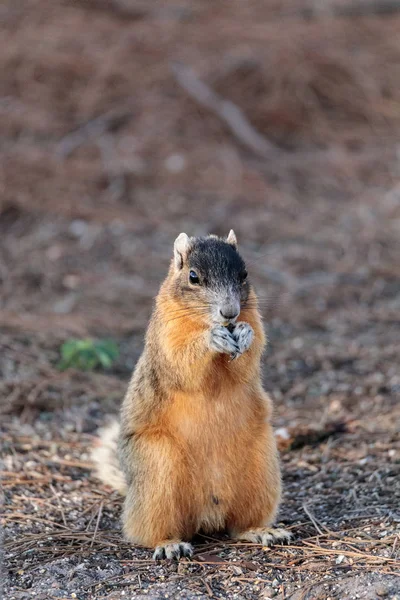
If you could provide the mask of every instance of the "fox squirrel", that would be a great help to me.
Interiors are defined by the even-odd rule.
[[[104,431],[93,456],[99,478],[126,496],[123,513],[123,531],[128,540],[154,549],[154,559],[192,556],[191,537],[200,530],[209,533],[223,529],[236,539],[269,545],[277,540],[288,540],[291,536],[285,529],[270,529],[278,508],[281,492],[281,479],[275,439],[270,422],[271,400],[262,388],[260,373],[260,358],[266,342],[255,293],[248,279],[244,261],[238,252],[235,233],[231,230],[226,240],[213,236],[192,238],[181,232],[174,244],[174,255],[168,274],[160,289],[146,335],[144,350],[136,366],[121,409],[120,420]]]

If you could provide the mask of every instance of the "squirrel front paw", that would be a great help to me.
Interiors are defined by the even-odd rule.
[[[236,358],[242,354],[249,349],[252,343],[254,336],[254,332],[251,326],[246,322],[238,322],[235,326],[233,330],[231,335],[235,340],[239,348],[239,352],[232,358]]]
[[[221,325],[218,325],[211,329],[210,336],[210,345],[211,349],[219,353],[224,353],[229,354],[233,357],[240,353],[240,349],[239,344],[227,328]]]

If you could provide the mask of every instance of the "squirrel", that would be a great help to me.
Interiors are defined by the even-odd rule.
[[[189,557],[193,554],[192,538],[199,530],[207,534],[224,530],[234,539],[270,545],[276,541],[289,541],[290,533],[284,529],[271,527],[276,515],[281,495],[281,476],[276,444],[271,422],[272,403],[261,383],[260,360],[266,342],[256,294],[247,276],[245,263],[238,251],[235,233],[232,229],[225,240],[216,236],[189,237],[183,232],[175,240],[173,257],[168,274],[160,289],[146,334],[144,350],[135,367],[120,413],[120,424],[114,423],[103,431],[93,457],[99,478],[125,495],[122,520],[124,536],[134,543],[154,548],[154,559]]]

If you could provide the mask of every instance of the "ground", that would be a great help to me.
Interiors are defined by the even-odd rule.
[[[400,598],[399,530],[400,526],[400,340],[400,175],[398,145],[400,126],[400,15],[374,14],[373,2],[331,0],[320,10],[311,2],[214,1],[134,3],[128,0],[8,0],[0,8],[0,110],[2,163],[0,173],[0,337],[3,558],[3,593],[9,600],[68,598],[266,598],[293,599]],[[222,536],[197,537],[193,561],[153,563],[149,550],[124,543],[120,529],[121,498],[94,479],[89,454],[98,428],[116,414],[132,369],[140,353],[153,298],[169,264],[174,237],[180,233],[226,235],[233,226],[257,292],[270,342],[263,362],[265,386],[275,402],[274,422],[280,442],[285,493],[279,519],[295,536],[290,546],[269,548],[229,541]],[[251,148],[213,109],[209,110],[177,82],[175,64],[190,66],[202,81],[242,110],[255,130],[272,144],[271,156]],[[58,371],[60,345],[68,338],[113,338],[120,347],[120,358],[109,371]],[[357,16],[348,13],[347,6],[357,6]]]

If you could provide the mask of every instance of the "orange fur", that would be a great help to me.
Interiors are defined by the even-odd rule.
[[[126,491],[123,515],[123,527],[126,537],[133,542],[155,547],[154,558],[190,556],[193,549],[189,542],[196,532],[226,530],[234,537],[263,544],[289,539],[289,534],[281,529],[270,529],[279,504],[281,491],[280,471],[275,440],[271,425],[271,402],[261,385],[260,360],[265,344],[265,337],[255,294],[246,278],[245,264],[236,250],[236,235],[231,231],[226,241],[212,236],[206,238],[190,238],[182,232],[174,242],[174,255],[168,275],[161,287],[147,332],[144,350],[136,366],[121,408],[118,454],[123,473],[117,471],[116,426],[103,435],[103,445],[94,453],[100,477]]]
[[[134,469],[135,487],[128,491],[123,518],[125,535],[130,539],[148,546],[157,546],[171,540],[189,540],[200,529],[209,532],[226,528],[234,535],[251,528],[268,526],[273,520],[280,500],[280,474],[275,441],[270,423],[271,403],[260,383],[260,359],[265,340],[260,316],[256,308],[243,310],[238,321],[247,321],[254,329],[254,339],[250,349],[233,362],[228,355],[210,351],[206,344],[208,325],[188,315],[176,320],[169,318],[182,307],[166,293],[159,293],[155,316],[156,325],[149,329],[149,341],[156,335],[166,364],[178,365],[181,385],[163,388],[163,402],[151,399],[147,421],[134,405],[142,407],[147,402],[145,389],[142,398],[138,397],[138,375],[134,374],[135,402],[131,386],[125,399],[122,415],[123,434],[134,437],[134,450],[125,450],[125,461],[137,461]]]

